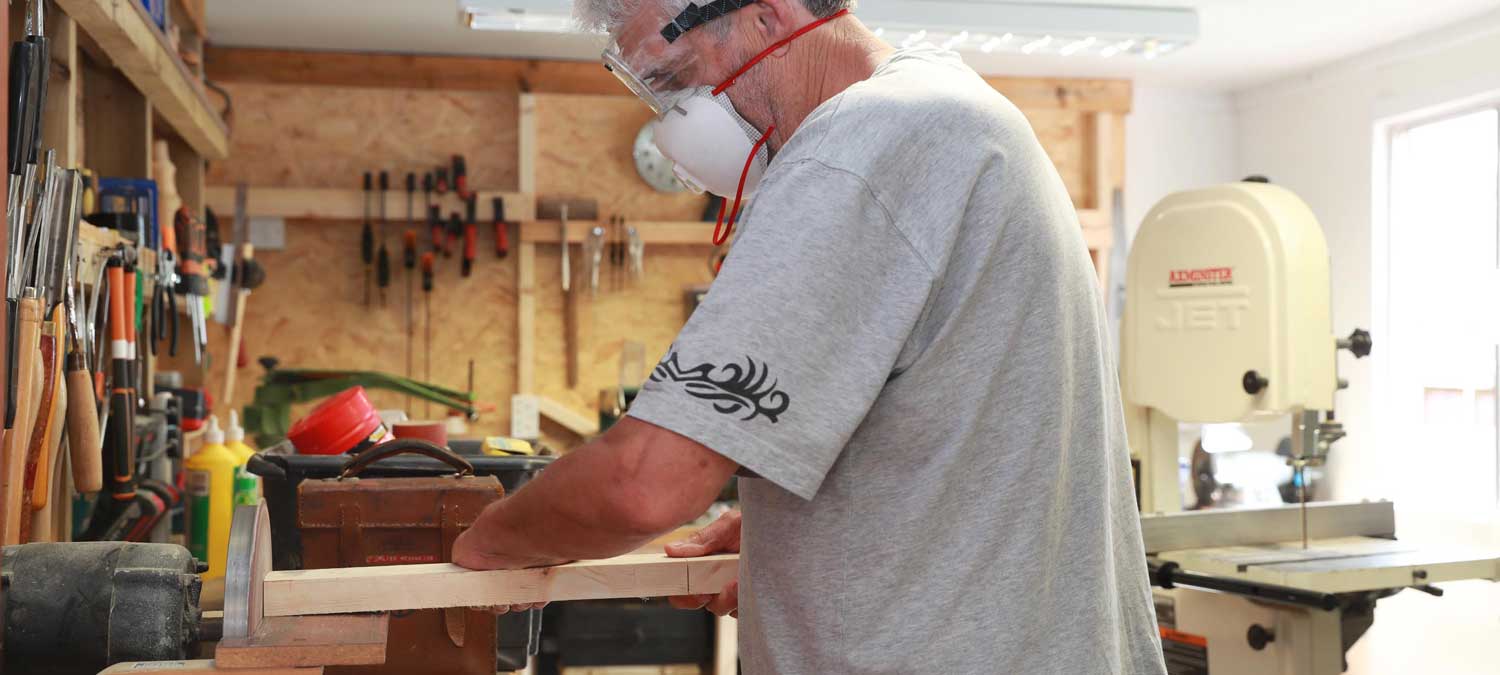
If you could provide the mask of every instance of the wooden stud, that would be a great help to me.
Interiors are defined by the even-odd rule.
[[[226,668],[376,665],[385,663],[389,623],[389,613],[316,616],[270,617],[263,620],[254,636],[243,638],[225,638],[219,642],[214,654],[218,667]]]
[[[656,554],[632,554],[606,560],[578,562],[554,567],[495,571],[473,571],[451,564],[408,565],[271,572],[264,580],[263,592],[266,616],[284,616],[521,604],[548,601],[674,596],[720,588],[738,574],[738,554],[676,559]]]
[[[46,101],[42,148],[56,148],[59,165],[66,168],[78,167],[80,162],[77,119],[81,76],[78,72],[77,26],[66,14],[56,13],[49,20],[50,46],[52,66]]]
[[[213,81],[294,85],[374,87],[483,91],[510,89],[525,92],[629,96],[629,90],[597,61],[557,61],[455,56],[411,55],[209,47],[206,51],[207,74]]]
[[[363,222],[363,190],[353,189],[251,187],[248,191],[247,209],[250,216],[261,216],[300,219],[318,219]],[[535,216],[535,201],[529,193],[483,190],[476,192],[477,203],[488,204],[490,199],[499,197],[505,200],[507,217],[511,220],[532,220]],[[234,186],[212,186],[205,189],[206,205],[219,213],[234,213]],[[405,214],[406,194],[402,189],[389,191],[386,198],[387,214]],[[434,203],[442,207],[444,212],[461,211],[463,205],[454,192],[443,196],[433,195]],[[372,206],[372,213],[379,214],[378,203]]]
[[[57,4],[89,34],[113,63],[158,109],[175,131],[204,156],[211,159],[227,158],[229,148],[228,131],[222,119],[209,105],[205,90],[191,75],[179,57],[169,49],[164,37],[137,2],[119,2],[115,0],[57,0]]]
[[[536,315],[535,296],[536,282],[535,271],[536,243],[524,241],[519,242],[517,253],[517,374],[517,394],[524,395],[533,393],[535,389],[535,323]]]

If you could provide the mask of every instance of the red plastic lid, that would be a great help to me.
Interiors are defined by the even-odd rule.
[[[392,433],[396,438],[425,440],[441,447],[447,447],[447,439],[446,428],[443,422],[421,421],[406,421],[392,424]]]
[[[345,453],[367,442],[374,444],[385,440],[385,431],[378,414],[367,398],[363,387],[356,386],[339,393],[320,404],[308,415],[294,423],[287,436],[300,454],[333,455]]]

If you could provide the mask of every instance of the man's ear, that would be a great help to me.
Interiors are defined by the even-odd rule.
[[[814,20],[800,0],[760,0],[745,8],[751,10],[752,28],[762,40],[769,44],[784,39],[803,25]]]

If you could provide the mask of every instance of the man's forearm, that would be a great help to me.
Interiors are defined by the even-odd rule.
[[[506,557],[530,561],[527,566],[549,565],[573,560],[609,557],[633,550],[650,541],[656,535],[632,531],[609,504],[608,478],[594,465],[605,461],[604,448],[592,443],[556,461],[523,489],[487,508],[471,528],[479,541],[503,545],[504,550],[491,551]]]
[[[652,425],[626,417],[602,437],[554,462],[522,490],[489,506],[464,536],[466,548],[492,558],[491,562],[507,567],[548,565],[571,560],[604,558],[630,552],[704,512],[737,467],[732,461]]]

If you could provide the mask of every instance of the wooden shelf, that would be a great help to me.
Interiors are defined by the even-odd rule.
[[[364,218],[364,191],[356,189],[264,188],[251,186],[248,191],[246,208],[249,216],[359,221]],[[477,192],[477,217],[482,224],[491,222],[491,198],[504,198],[507,220],[511,222],[533,220],[535,216],[535,200],[532,195],[518,192],[482,190]],[[211,186],[206,189],[206,204],[220,214],[233,213],[235,188],[231,186]],[[392,223],[404,222],[406,211],[406,195],[404,185],[386,192],[386,212]],[[463,204],[452,191],[440,197],[432,195],[445,216],[454,211],[463,212]],[[415,217],[420,224],[426,222],[423,206],[423,195],[419,192],[414,199]],[[371,218],[379,215],[378,201],[371,199]]]
[[[202,86],[168,45],[165,38],[135,0],[58,0],[57,4],[96,42],[105,55],[144,96],[173,130],[206,159],[219,160],[229,156],[228,128],[210,103]]]
[[[627,221],[625,225],[637,228],[644,245],[690,245],[712,246],[712,238],[715,224],[711,222],[687,221]],[[520,240],[524,243],[557,244],[560,233],[560,221],[529,221],[521,223]],[[573,244],[585,243],[592,228],[608,224],[597,221],[568,221],[568,243]],[[610,237],[614,232],[607,232]]]

